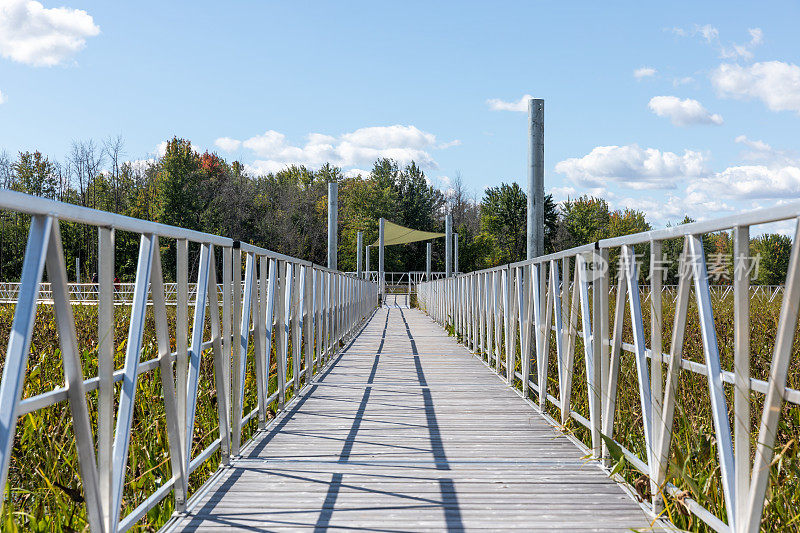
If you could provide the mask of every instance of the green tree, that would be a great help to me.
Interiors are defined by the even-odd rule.
[[[785,284],[792,244],[791,238],[787,236],[778,234],[765,234],[761,236],[751,240],[751,254],[758,259],[758,270],[756,283],[766,285]]]
[[[157,220],[162,223],[193,229],[200,229],[200,214],[203,207],[201,201],[203,197],[200,185],[200,159],[189,141],[175,137],[167,143],[166,151],[160,162],[157,177]]]
[[[486,189],[484,197],[481,203],[481,223],[482,231],[492,236],[499,249],[499,256],[501,263],[517,261],[522,259],[526,256],[527,238],[527,199],[526,195],[517,183],[508,184],[503,183],[499,186]]]
[[[563,222],[567,232],[570,246],[577,246],[593,242],[605,238],[610,218],[610,214],[607,202],[603,199],[587,196],[582,196],[575,200],[567,200],[562,204]]]
[[[59,189],[59,178],[57,172],[56,165],[52,162],[39,151],[33,152],[20,152],[18,160],[13,164],[12,169],[16,176],[14,181],[22,192],[52,199],[56,199]]]

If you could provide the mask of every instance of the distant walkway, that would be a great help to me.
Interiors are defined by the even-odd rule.
[[[554,429],[482,363],[421,312],[399,307],[380,308],[354,342],[237,458],[230,465],[180,521],[169,529],[213,531],[266,531],[338,529],[387,532],[460,530],[625,531],[631,528],[648,529],[650,522],[638,505],[596,465],[581,458],[582,454],[567,438]]]

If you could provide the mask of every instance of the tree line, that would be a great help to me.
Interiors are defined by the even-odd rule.
[[[458,175],[446,190],[435,187],[416,163],[401,165],[390,159],[377,159],[368,175],[350,176],[328,163],[317,170],[295,165],[274,173],[254,174],[238,161],[228,162],[215,153],[197,151],[187,139],[172,138],[162,156],[144,161],[126,162],[123,138],[113,137],[99,143],[94,141],[74,142],[64,161],[57,161],[37,151],[17,153],[16,158],[0,152],[0,187],[69,203],[225,236],[325,265],[327,252],[327,183],[339,183],[339,269],[353,271],[356,267],[356,233],[363,230],[365,245],[378,240],[378,219],[384,217],[398,224],[419,230],[443,232],[446,214],[451,214],[459,242],[459,266],[461,271],[477,270],[524,259],[526,252],[526,192],[514,181],[485,189],[480,197],[468,190]],[[545,204],[545,253],[549,253],[605,238],[620,236],[652,229],[643,212],[633,209],[612,210],[604,199],[586,196],[557,203],[547,194]],[[30,217],[9,211],[0,211],[0,281],[18,280],[21,270]],[[74,281],[76,261],[80,261],[82,281],[88,281],[96,270],[97,253],[96,230],[86,226],[62,221],[61,226],[68,272]],[[778,234],[766,234],[751,240],[751,251],[761,257],[756,281],[765,284],[784,283],[792,239]],[[425,271],[426,245],[420,242],[386,247],[385,266],[386,271]],[[138,251],[138,235],[116,232],[116,275],[123,281],[133,281]],[[709,262],[732,252],[730,233],[723,232],[705,237],[704,244]],[[670,263],[667,282],[675,280],[681,243],[668,240],[663,248]],[[444,270],[444,239],[433,240],[433,270]],[[175,260],[174,243],[161,243],[167,277]],[[377,250],[372,249],[371,268],[377,269]],[[720,268],[730,273],[731,267],[728,259]],[[647,261],[643,261],[644,274],[648,271]],[[646,246],[636,250],[647,254]]]

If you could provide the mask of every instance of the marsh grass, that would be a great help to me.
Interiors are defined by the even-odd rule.
[[[64,401],[19,418],[4,496],[5,501],[0,518],[0,528],[4,531],[88,531],[71,416],[68,403]],[[160,371],[156,369],[139,375],[137,387],[121,516],[127,515],[171,477],[168,440]],[[37,312],[23,394],[23,398],[43,393],[64,384],[58,336],[52,306],[40,305]],[[201,360],[197,408],[192,445],[193,458],[219,437],[217,405],[212,352],[206,349]],[[73,306],[84,379],[97,375],[97,315],[95,306]],[[161,503],[147,513],[134,527],[134,531],[155,531],[169,519],[173,512],[174,501],[171,492]],[[120,370],[124,363],[130,308],[118,305],[115,310],[115,367]],[[251,342],[246,367],[244,414],[250,412],[257,405],[253,348]],[[190,495],[215,472],[221,458],[217,451],[188,478]],[[145,328],[141,360],[146,361],[157,356],[153,316],[149,310]],[[0,345],[7,346],[14,310],[14,305],[0,305]],[[87,394],[93,431],[97,432],[97,391]],[[269,393],[277,389],[277,370],[273,344],[269,382]],[[255,416],[242,429],[242,444],[258,430]],[[174,350],[175,308],[168,308],[168,321]],[[117,383],[114,408],[116,412],[120,387]],[[289,356],[287,375],[292,376],[292,360]],[[274,414],[277,405],[269,406],[268,416]],[[210,338],[208,318],[204,338]],[[294,394],[290,386],[287,390],[287,400]],[[5,357],[4,351],[0,356],[0,371]]]

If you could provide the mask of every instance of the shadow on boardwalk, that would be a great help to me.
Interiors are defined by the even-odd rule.
[[[642,510],[595,465],[585,464],[575,446],[549,426],[500,380],[419,311],[398,307],[380,309],[342,355],[237,458],[181,520],[171,525],[170,530],[319,531],[338,529],[369,531],[462,531],[467,529],[618,530],[650,526]]]

